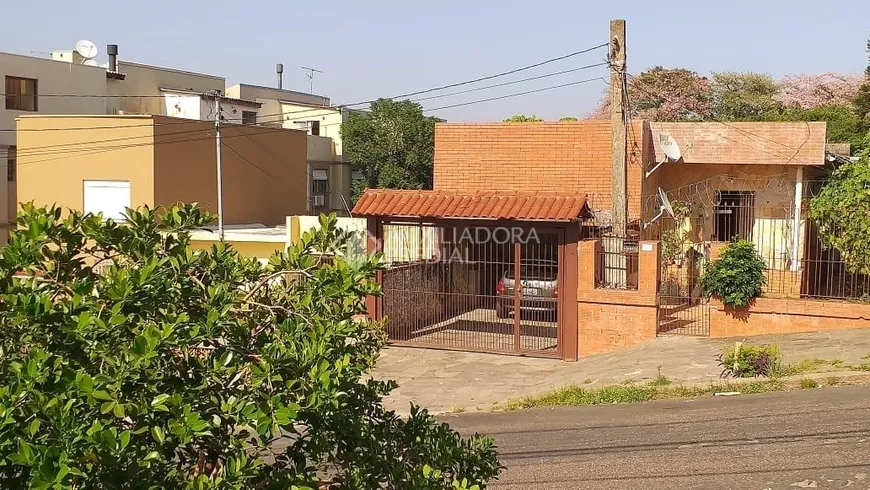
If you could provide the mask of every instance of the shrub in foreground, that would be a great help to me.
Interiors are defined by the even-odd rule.
[[[0,488],[221,488],[354,488],[482,488],[500,469],[491,439],[476,436],[464,439],[417,407],[406,420],[385,409],[380,401],[396,383],[368,379],[384,341],[382,325],[354,319],[364,311],[364,298],[379,291],[371,278],[381,268],[377,258],[354,254],[353,236],[336,228],[334,218],[321,217],[321,227],[263,265],[220,243],[207,251],[191,251],[188,230],[205,226],[211,218],[192,206],[173,207],[160,213],[147,209],[129,210],[127,223],[103,222],[101,217],[73,213],[62,219],[60,210],[24,206],[8,246],[0,254]]]
[[[765,263],[752,242],[739,239],[735,239],[724,248],[719,258],[713,261],[708,265],[701,278],[701,284],[705,292],[719,297],[726,306],[733,307],[745,307],[755,298],[761,295],[766,279],[764,275]]]
[[[720,365],[723,369],[722,377],[755,377],[762,376],[769,377],[777,373],[780,365],[780,352],[778,347],[774,345],[756,346],[746,345],[739,342],[725,347],[723,352],[719,357]]]

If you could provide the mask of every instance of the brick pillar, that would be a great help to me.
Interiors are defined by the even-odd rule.
[[[581,296],[585,290],[587,292],[594,290],[596,286],[596,263],[600,246],[600,240],[585,240],[578,242],[578,265],[579,269],[578,278],[578,290]]]
[[[660,242],[656,241],[641,241],[639,248],[639,277],[638,290],[641,295],[655,298],[658,294],[661,270]]]

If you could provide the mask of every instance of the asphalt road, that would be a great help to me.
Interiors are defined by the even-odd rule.
[[[762,489],[831,488],[870,489],[870,387],[836,387],[781,393],[652,402],[639,404],[541,409],[496,414],[472,413],[446,417],[448,422],[463,433],[485,433],[495,438],[506,470],[490,489]]]

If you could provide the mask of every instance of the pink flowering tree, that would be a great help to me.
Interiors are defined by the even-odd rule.
[[[629,97],[628,106],[631,118],[641,118],[659,121],[703,120],[712,116],[712,94],[710,81],[693,71],[684,69],[668,69],[658,66],[643,72],[637,76],[629,77],[627,93]],[[605,93],[590,118],[597,119],[606,119],[610,117],[610,100],[609,93]]]
[[[865,81],[865,75],[833,73],[828,72],[816,75],[790,75],[783,78],[780,82],[780,93],[777,98],[786,106],[795,106],[807,109],[830,105],[851,105],[860,87]]]

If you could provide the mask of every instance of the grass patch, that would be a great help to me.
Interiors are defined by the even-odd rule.
[[[704,387],[664,386],[635,386],[615,385],[598,388],[586,388],[576,385],[571,385],[539,395],[510,401],[499,407],[502,410],[509,411],[540,407],[597,405],[619,403],[631,403],[665,399],[691,398],[712,395],[719,392],[737,391],[747,394],[780,391],[785,387],[780,380],[759,380],[746,383],[726,383]]]
[[[837,366],[833,362],[827,361],[823,359],[814,358],[810,359],[807,359],[798,363],[785,365],[783,364],[778,365],[771,374],[776,377],[790,376],[794,376],[815,371],[817,371],[824,366],[832,365]]]
[[[830,376],[825,379],[825,384],[828,386],[835,386],[839,384],[840,380],[837,376]]]
[[[658,387],[668,386],[672,384],[672,380],[663,375],[661,371],[661,367],[659,367],[656,377],[648,383],[649,386]]]
[[[800,380],[799,384],[801,389],[807,389],[818,388],[818,383],[814,380],[810,378],[804,378]]]

